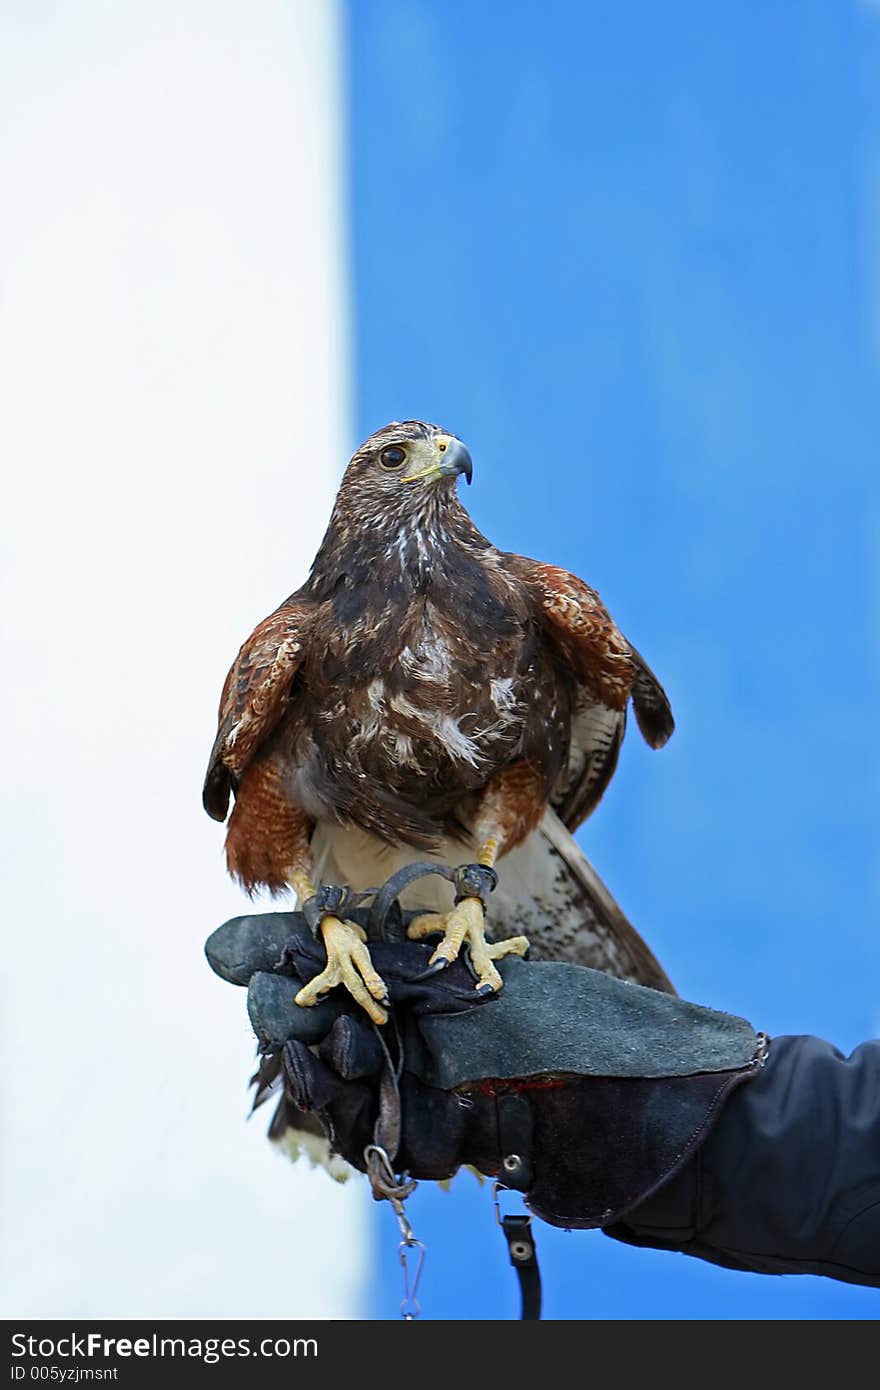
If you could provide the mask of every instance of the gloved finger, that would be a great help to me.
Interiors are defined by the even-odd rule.
[[[316,1115],[334,1151],[361,1170],[365,1168],[364,1152],[374,1133],[378,1104],[378,1092],[375,1084],[354,1080],[344,1081],[301,1043],[292,1041],[285,1044],[281,1054],[286,1100],[302,1111],[307,1111]]]
[[[291,1041],[285,1044],[282,1054],[282,1064],[286,1090],[289,1097],[302,1111],[324,1111],[339,1094],[346,1083],[312,1053],[306,1045],[297,1041]]]
[[[236,917],[224,923],[211,934],[205,943],[205,952],[209,963],[216,974],[233,984],[247,985],[255,971],[273,971],[280,959],[285,942],[294,934],[311,935],[301,914],[289,912],[272,912]]]
[[[248,989],[247,1005],[249,1017],[262,1051],[278,1051],[288,1039],[296,1039],[307,1044],[318,1043],[329,1032],[344,1006],[344,1000],[335,993],[313,1007],[303,1009],[295,1002],[300,983],[289,976],[259,971],[252,975]]]
[[[385,1059],[381,1046],[373,1030],[351,1014],[342,1014],[337,1018],[330,1031],[319,1046],[319,1055],[329,1067],[345,1080],[353,1080],[376,1075],[381,1072]]]

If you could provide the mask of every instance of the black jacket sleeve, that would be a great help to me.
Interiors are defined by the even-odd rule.
[[[668,1184],[604,1232],[630,1244],[683,1252],[729,1268],[764,1273],[811,1273],[859,1284],[880,1286],[880,1040],[861,1044],[848,1059],[827,1043],[809,1035],[774,1038],[762,1073],[732,1094],[714,1130],[692,1160]]]

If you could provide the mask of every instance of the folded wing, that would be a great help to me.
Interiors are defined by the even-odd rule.
[[[651,748],[661,748],[674,730],[672,711],[663,688],[638,651],[625,639],[594,590],[564,569],[515,556],[507,556],[511,568],[532,595],[546,640],[577,678],[577,698],[571,726],[571,742],[568,760],[553,791],[551,803],[564,825],[573,831],[597,806],[614,773],[626,727],[627,705],[632,700],[639,729]]]
[[[225,681],[220,703],[217,734],[210,756],[203,792],[203,803],[208,814],[222,822],[227,814],[230,794],[260,747],[276,728],[285,712],[294,678],[303,660],[309,633],[310,615],[307,607],[289,600],[258,625],[242,647]]]

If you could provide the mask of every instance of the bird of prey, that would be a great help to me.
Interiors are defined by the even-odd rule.
[[[355,451],[342,480],[327,530],[306,582],[260,623],[242,647],[226,679],[202,798],[209,815],[222,822],[235,795],[225,843],[229,872],[249,891],[294,889],[301,904],[316,895],[316,884],[375,886],[412,858],[500,865],[500,882],[488,905],[489,940],[484,929],[485,892],[451,904],[449,886],[433,878],[432,900],[415,887],[423,913],[408,928],[412,937],[443,934],[431,960],[439,968],[455,959],[466,942],[481,992],[502,987],[495,962],[510,952],[586,964],[662,989],[673,989],[660,966],[590,867],[570,833],[595,809],[615,770],[631,701],[641,734],[653,749],[664,745],[675,727],[667,695],[640,654],[620,632],[594,590],[565,570],[499,550],[477,530],[457,494],[457,480],[473,476],[470,452],[456,436],[435,425],[409,420],[382,428]],[[297,997],[306,1007],[342,983],[377,1024],[386,1021],[387,996],[360,929],[328,909],[319,921],[328,965]]]

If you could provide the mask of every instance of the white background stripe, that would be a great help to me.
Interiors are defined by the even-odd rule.
[[[339,1189],[322,1175],[289,1169],[263,1140],[264,1119],[244,1124],[253,1042],[240,993],[214,979],[200,955],[206,933],[246,903],[224,876],[221,829],[202,814],[198,797],[223,674],[250,627],[301,581],[326,521],[337,471],[349,444],[339,158],[339,16],[332,0],[289,0],[252,7],[209,0],[64,5],[7,0],[0,21],[0,156],[3,162],[1,379],[4,534],[3,829],[0,886],[5,904],[3,1212],[6,1316],[357,1316],[367,1221],[363,1189]]]

